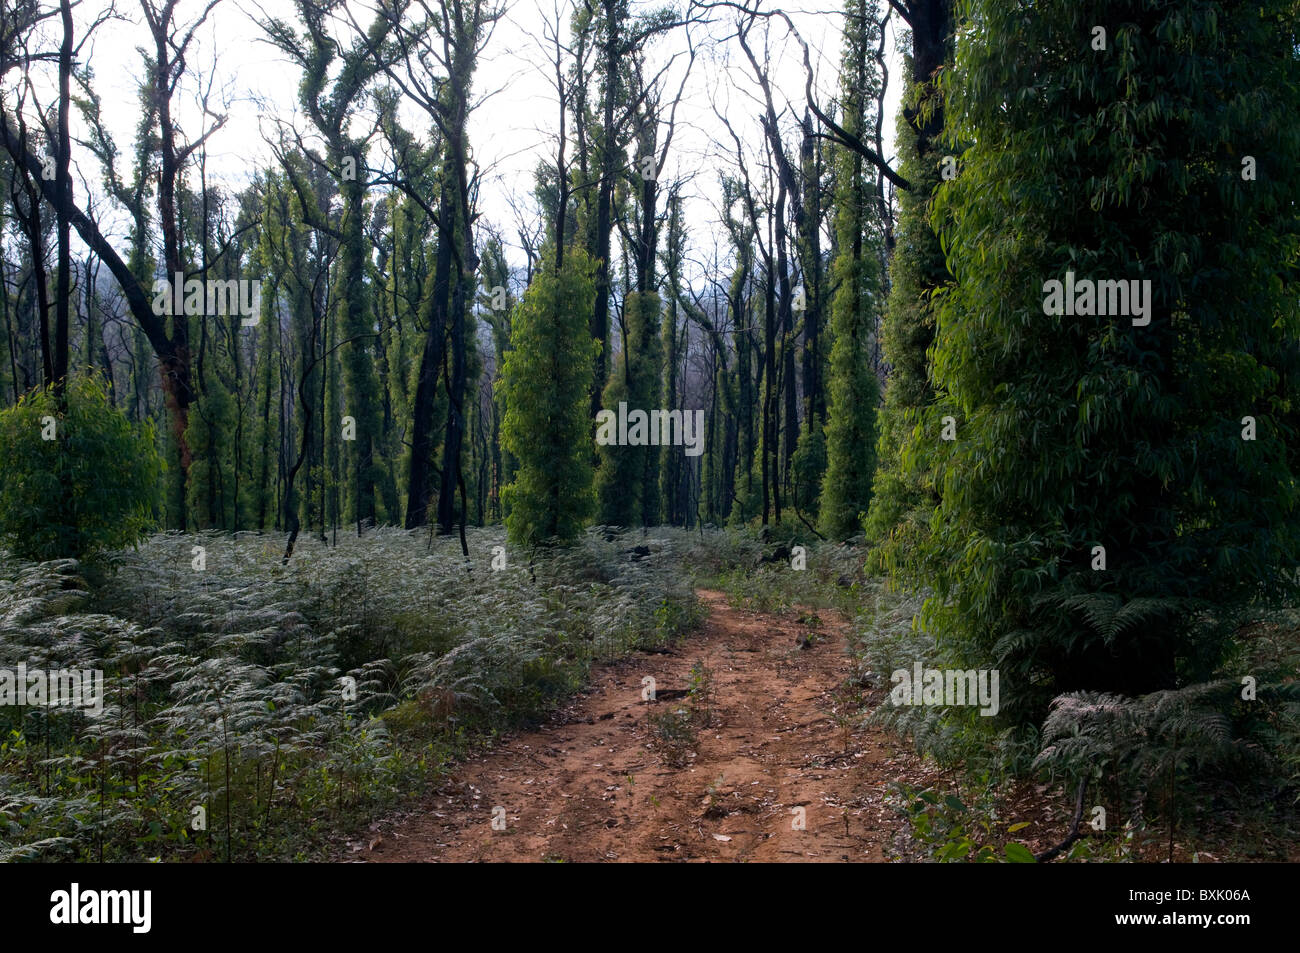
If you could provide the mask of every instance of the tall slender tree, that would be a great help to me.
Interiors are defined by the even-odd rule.
[[[875,467],[876,421],[880,388],[870,356],[882,297],[878,247],[884,240],[883,223],[878,213],[873,176],[861,154],[843,147],[836,148],[836,212],[837,252],[832,267],[835,288],[831,319],[832,335],[830,397],[826,434],[827,464],[819,510],[821,531],[830,538],[843,539],[859,533],[870,499]],[[874,57],[878,24],[868,13],[866,0],[850,0],[841,69],[842,126],[852,137],[866,136],[880,81]]]
[[[587,324],[586,305],[594,290],[594,265],[582,249],[568,250],[556,270],[548,266],[536,275],[512,318],[511,348],[505,355],[502,382],[505,408],[502,429],[503,445],[519,461],[514,481],[504,490],[509,538],[518,545],[533,546],[574,539],[594,511],[591,424],[588,414],[591,361],[596,347]]]

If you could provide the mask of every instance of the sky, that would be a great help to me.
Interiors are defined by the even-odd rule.
[[[311,132],[297,105],[298,69],[267,41],[258,22],[270,17],[293,19],[293,4],[285,0],[219,0],[199,31],[188,61],[192,71],[179,92],[178,119],[188,137],[198,136],[204,119],[197,105],[200,83],[211,88],[213,109],[228,118],[208,143],[208,177],[238,189],[274,160],[265,140],[275,135],[273,116]],[[533,171],[542,158],[553,160],[558,107],[545,53],[537,42],[558,4],[567,34],[570,0],[503,0],[503,14],[483,52],[473,88],[478,105],[471,116],[469,132],[474,159],[482,168],[480,203],[484,223],[496,226],[508,241],[515,240],[515,207],[532,214]],[[732,146],[715,109],[727,118],[756,157],[759,149],[761,100],[748,63],[733,35],[737,13],[717,9],[712,24],[680,28],[650,45],[650,73],[676,56],[664,83],[669,97],[680,85],[691,45],[698,52],[684,89],[671,151],[659,179],[662,186],[684,177],[687,222],[698,244],[710,245],[718,231],[718,172],[732,165],[720,151]],[[136,0],[117,0],[120,18],[101,25],[82,54],[95,73],[94,87],[103,100],[103,118],[124,157],[129,156],[139,115],[137,87],[142,72],[140,46],[149,38]],[[843,18],[834,7],[802,4],[783,7],[811,48],[819,100],[824,104],[834,92]],[[792,106],[782,120],[792,124],[804,111],[803,54],[780,20],[773,19],[768,39],[778,110]],[[891,82],[885,126],[887,156],[890,152],[902,75],[895,16],[887,33]],[[101,216],[113,236],[125,236],[126,214],[102,205]],[[73,158],[91,188],[98,188],[99,170],[83,149]],[[202,12],[208,0],[179,0],[177,19],[187,23]],[[82,25],[108,6],[105,0],[86,0],[76,11]],[[421,113],[412,109],[405,115],[409,128],[423,129]],[[364,2],[349,4],[358,21],[369,22]],[[661,4],[633,1],[633,12],[648,10]],[[516,247],[508,251],[515,264],[523,257]],[[77,192],[83,200],[86,186],[78,179]],[[127,160],[123,157],[118,170],[126,176]],[[762,35],[751,36],[757,53]]]

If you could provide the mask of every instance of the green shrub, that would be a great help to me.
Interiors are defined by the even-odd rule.
[[[1000,825],[987,789],[975,805],[969,806],[953,793],[942,796],[934,788],[917,789],[905,783],[891,785],[895,810],[907,820],[913,840],[936,862],[1015,863],[1035,863],[1035,856],[1024,844],[1008,840],[1009,836],[1028,826],[1029,822],[1019,822],[1006,827],[1005,833],[998,831]]]
[[[13,407],[0,412],[0,460],[4,461],[5,478],[0,487],[0,534],[16,555],[36,560],[79,558],[98,551],[136,545],[151,528],[162,468],[151,424],[134,425],[120,411],[110,405],[103,384],[93,377],[71,380],[62,403],[48,388],[26,395]]]

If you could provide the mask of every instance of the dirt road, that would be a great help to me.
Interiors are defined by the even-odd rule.
[[[845,649],[845,621],[828,615],[803,621],[733,609],[721,592],[699,592],[709,614],[703,628],[670,653],[642,655],[599,669],[592,685],[544,728],[508,737],[491,750],[458,766],[418,813],[379,828],[348,858],[382,862],[443,861],[881,861],[890,857],[901,821],[884,803],[888,782],[904,776],[918,784],[930,775],[897,738],[836,713],[856,714],[859,690],[845,686],[853,670]],[[668,746],[651,721],[683,707],[688,700],[697,724],[693,748]],[[696,661],[711,673],[712,689],[708,728],[702,698],[686,696]],[[643,678],[655,679],[656,703],[643,700]]]

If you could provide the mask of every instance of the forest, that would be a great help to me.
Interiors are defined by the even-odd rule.
[[[0,861],[469,861],[1294,862],[1300,860],[1300,105],[1300,4],[1293,0],[841,0],[820,8],[736,0],[0,0]]]

